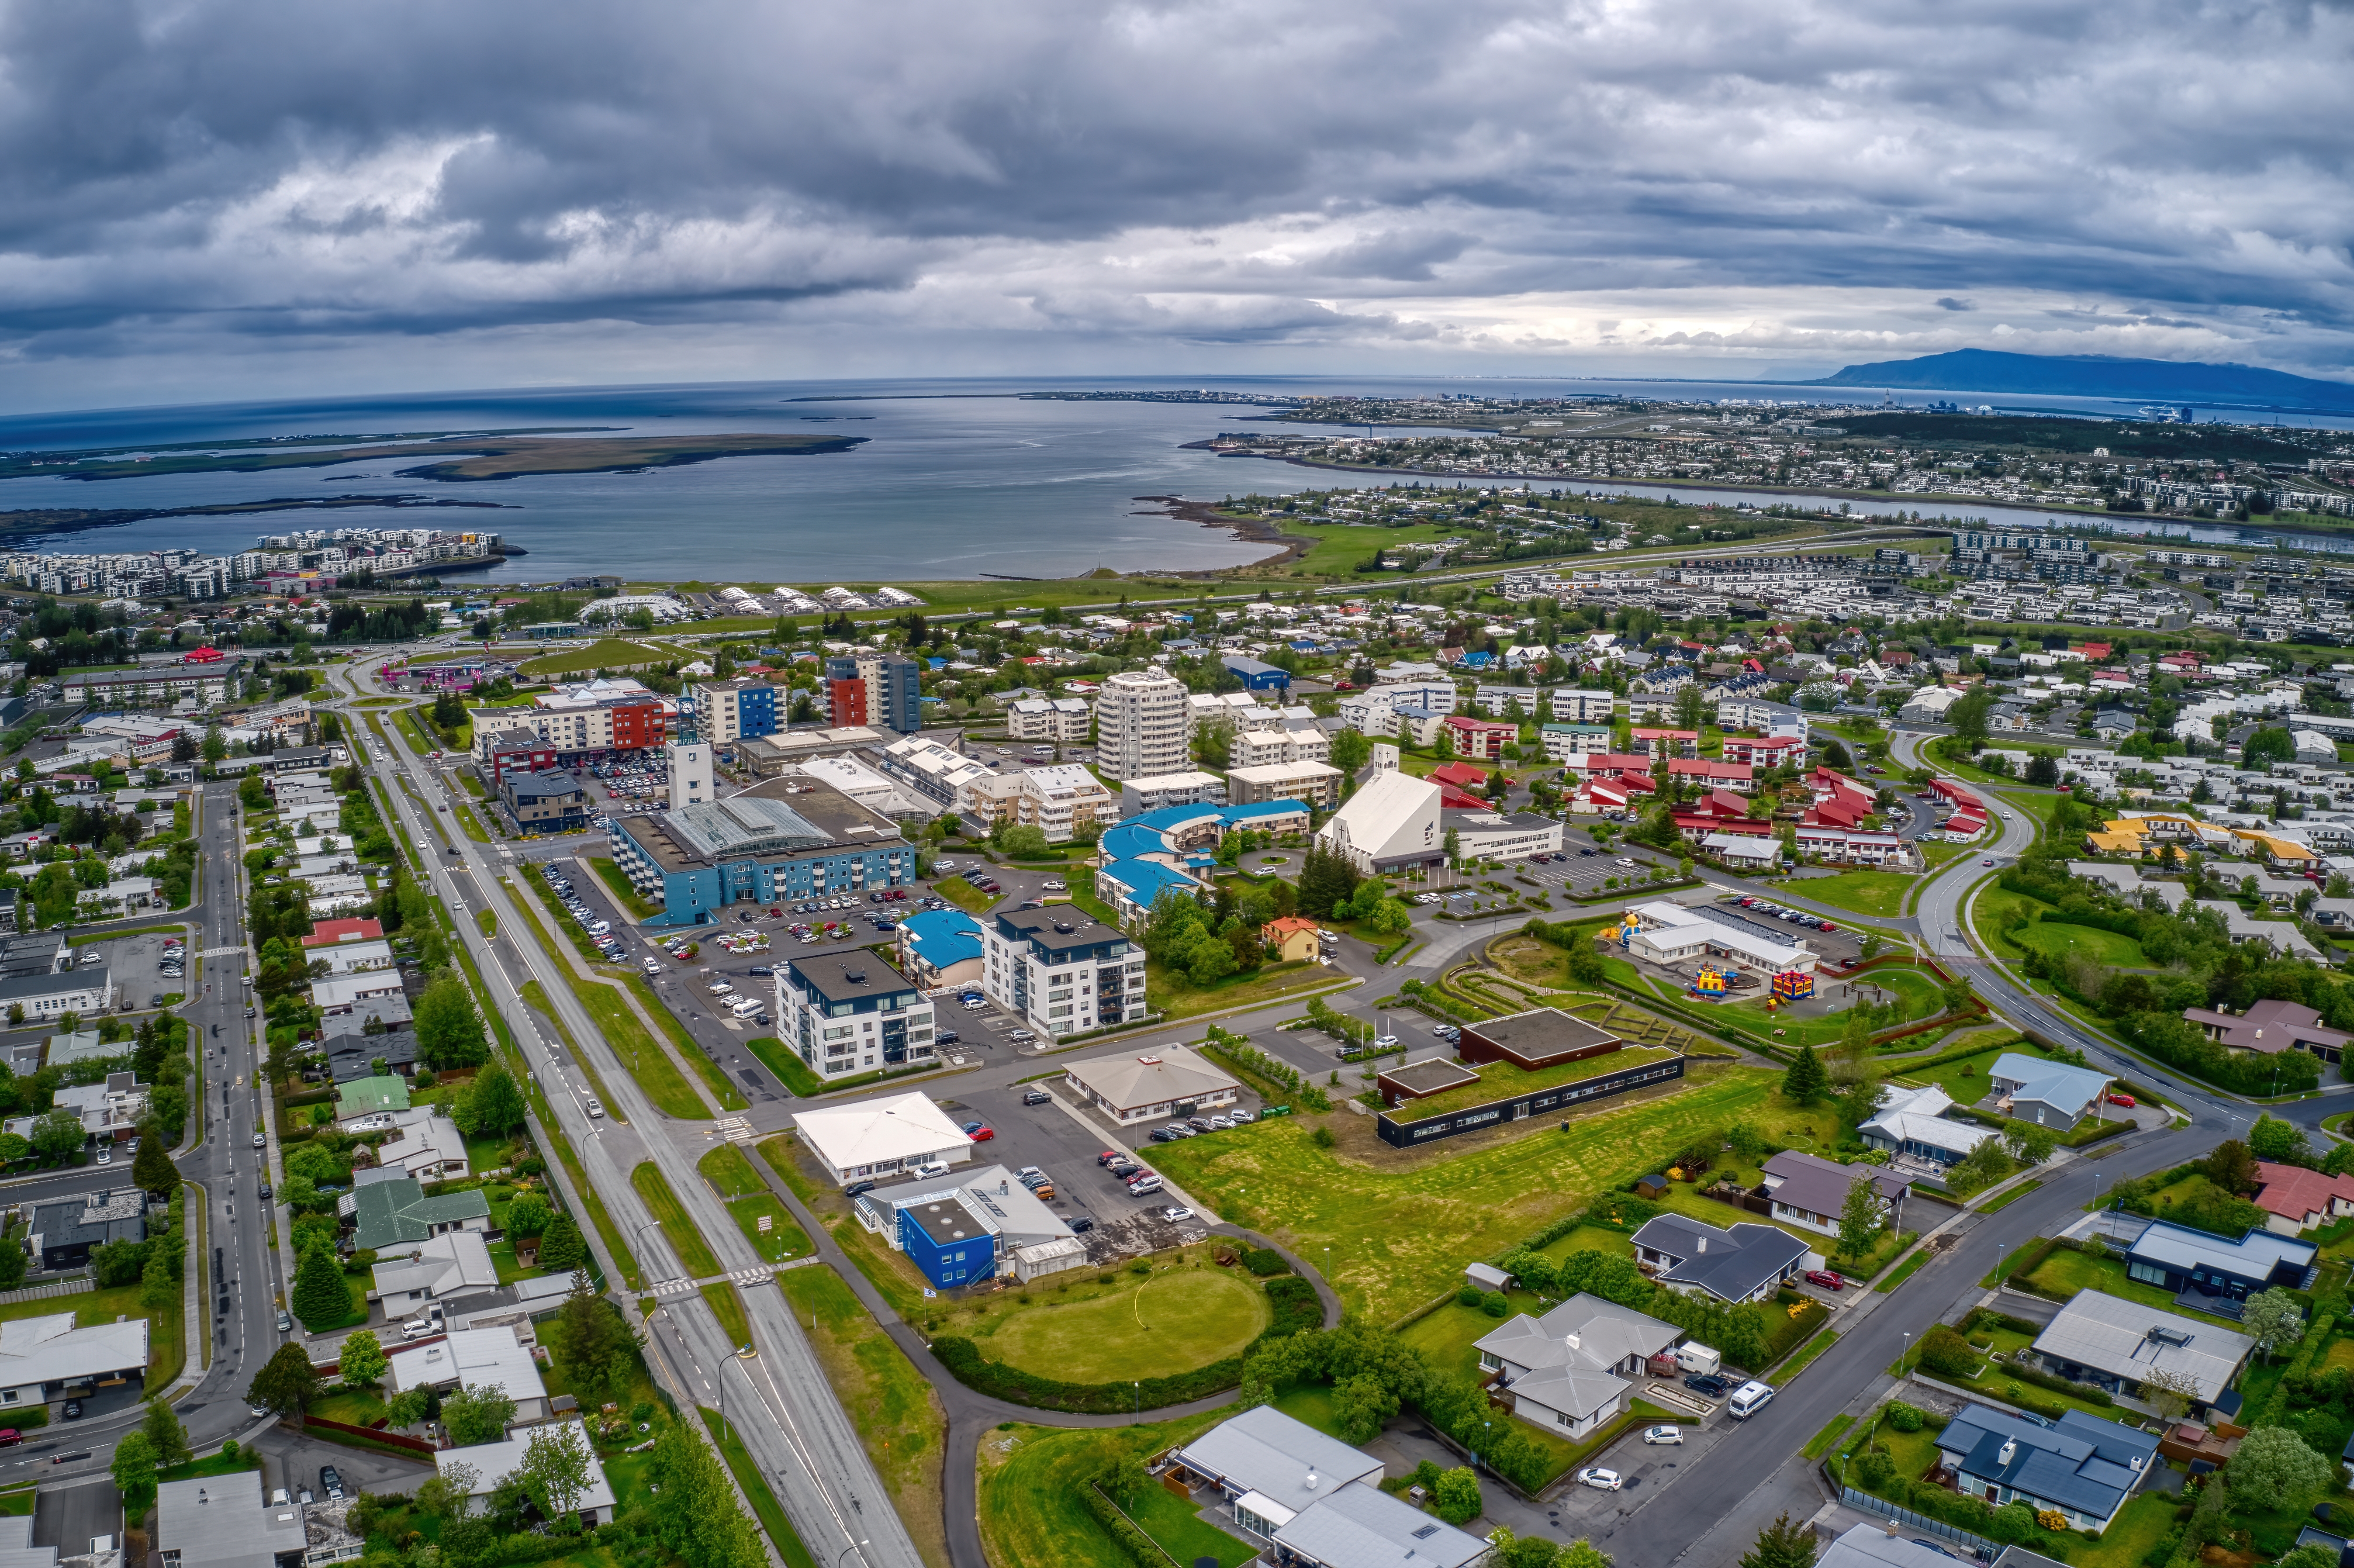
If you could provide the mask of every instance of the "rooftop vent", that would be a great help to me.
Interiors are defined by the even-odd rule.
[[[1074,925],[1068,922],[1059,921],[1055,924],[1055,930],[1059,934],[1073,934],[1076,928]]]
[[[1136,1058],[1140,1065],[1161,1065],[1161,1058],[1155,1056],[1146,1055]]]
[[[2004,1467],[2010,1465],[2016,1454],[2018,1446],[2015,1438],[2008,1438],[1998,1454],[1998,1464]]]
[[[1426,1540],[1435,1535],[1441,1527],[1438,1523],[1432,1523],[1420,1528],[1412,1532],[1413,1538],[1418,1540]]]
[[[862,969],[844,971],[844,980],[850,983],[862,985],[865,983],[866,978],[865,972]]]
[[[1308,1489],[1312,1490],[1316,1489],[1319,1484],[1319,1478],[1316,1473],[1311,1469],[1305,1478],[1305,1485]]]
[[[2179,1330],[2157,1325],[2147,1331],[2147,1339],[2159,1343],[2177,1346],[2186,1346],[2191,1342],[2192,1336]]]

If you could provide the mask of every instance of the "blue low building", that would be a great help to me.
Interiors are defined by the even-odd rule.
[[[1224,669],[1243,680],[1246,688],[1252,691],[1288,691],[1291,681],[1290,673],[1279,667],[1258,661],[1235,655],[1227,655],[1223,662]]]
[[[2132,1279],[2173,1292],[2187,1304],[2232,1319],[2239,1315],[2239,1304],[2253,1293],[2276,1286],[2294,1290],[2310,1289],[2315,1280],[2318,1250],[2315,1244],[2257,1227],[2232,1240],[2161,1220],[2152,1223],[2126,1249],[2127,1274]]]
[[[907,1256],[938,1290],[961,1289],[1002,1276],[1023,1281],[1086,1265],[1086,1249],[1067,1224],[1001,1164],[859,1195],[853,1207],[860,1223]]]
[[[983,942],[981,924],[974,916],[953,908],[923,911],[900,918],[898,934],[901,968],[916,984],[928,991],[981,983],[983,972]]]
[[[896,824],[817,779],[795,777],[773,779],[724,800],[679,808],[646,818],[617,818],[609,830],[615,862],[642,896],[662,902],[663,913],[646,923],[654,926],[694,926],[719,920],[733,904],[776,906],[818,897],[856,895],[915,881],[917,851],[901,838]]]

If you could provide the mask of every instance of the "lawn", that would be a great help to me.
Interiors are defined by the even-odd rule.
[[[946,1431],[946,1416],[925,1377],[889,1339],[832,1268],[821,1263],[780,1273],[777,1280],[801,1322],[817,1324],[810,1338],[835,1395],[851,1414],[868,1453],[928,1564],[945,1565],[949,1559],[940,1507]],[[998,1436],[991,1433],[983,1438],[983,1467]],[[1029,1500],[1039,1510],[1056,1505],[1040,1496]],[[992,1561],[1003,1568],[1005,1559],[992,1555]]]
[[[707,1153],[697,1168],[721,1195],[731,1215],[763,1260],[773,1264],[806,1255],[813,1249],[810,1239],[782,1202],[768,1187],[736,1144],[722,1144]],[[759,1222],[765,1218],[769,1225],[764,1232]]]
[[[678,1056],[697,1071],[721,1109],[732,1111],[748,1109],[750,1105],[739,1086],[728,1076],[723,1066],[704,1050],[669,1009],[659,1000],[642,975],[631,974],[621,977],[620,983],[636,1001],[646,1016],[654,1020],[670,1040]]]
[[[1771,885],[1804,898],[1868,916],[1893,917],[1902,915],[1904,899],[1920,879],[1910,874],[1876,871],[1855,870],[1840,873],[1826,878],[1778,878]]]
[[[1349,1122],[1366,1118],[1295,1117],[1265,1125],[1249,1139],[1197,1139],[1163,1146],[1155,1161],[1172,1180],[1226,1219],[1284,1241],[1318,1267],[1352,1309],[1383,1324],[1459,1285],[1463,1263],[1494,1255],[1644,1171],[1647,1152],[1673,1149],[1744,1121],[1787,1147],[1826,1148],[1836,1128],[1829,1109],[1789,1106],[1778,1097],[1776,1073],[1728,1067],[1656,1099],[1604,1108],[1572,1120],[1567,1136],[1555,1131],[1552,1118],[1525,1133],[1451,1154],[1398,1155]],[[1311,1124],[1331,1126],[1350,1139],[1347,1150],[1317,1149]]]
[[[1240,1353],[1271,1321],[1271,1305],[1255,1280],[1217,1267],[1161,1271],[1141,1279],[1123,1273],[1109,1289],[1063,1301],[1034,1287],[1031,1302],[969,1330],[988,1355],[1034,1374],[1073,1383],[1107,1383],[1144,1376],[1172,1375]]]
[[[1458,1375],[1477,1381],[1480,1376],[1476,1341],[1509,1322],[1517,1314],[1541,1317],[1553,1302],[1516,1288],[1506,1293],[1508,1309],[1502,1318],[1492,1317],[1480,1308],[1467,1306],[1452,1299],[1399,1330],[1399,1340],[1421,1352],[1435,1373]]]
[[[1620,1255],[1632,1255],[1632,1245],[1627,1234],[1598,1225],[1582,1224],[1570,1233],[1540,1249],[1543,1255],[1559,1263],[1578,1251],[1596,1251]]]
[[[640,1163],[631,1173],[631,1183],[648,1207],[688,1277],[703,1277],[721,1272],[716,1257],[686,1214],[683,1206],[659,1169],[650,1160]]]
[[[622,671],[654,666],[666,666],[683,657],[677,649],[605,637],[585,648],[553,653],[530,661],[520,666],[523,675],[542,677],[582,673],[601,669]]]
[[[1959,1105],[1974,1105],[1990,1091],[1989,1073],[1993,1064],[2005,1051],[1989,1049],[1962,1059],[1924,1070],[1906,1071],[1902,1064],[1892,1064],[1897,1075],[1911,1084],[1935,1084]]]
[[[718,1322],[729,1343],[740,1349],[752,1343],[747,1311],[735,1286],[730,1282],[722,1280],[702,1286],[700,1293]]]
[[[776,1037],[765,1036],[748,1040],[746,1044],[758,1061],[777,1077],[787,1092],[800,1097],[808,1097],[825,1092],[829,1088],[822,1079]]]
[[[21,1320],[72,1312],[77,1328],[92,1328],[115,1322],[120,1318],[144,1316],[149,1319],[151,1351],[143,1392],[152,1394],[178,1378],[186,1354],[183,1335],[184,1306],[176,1295],[167,1308],[143,1312],[137,1302],[142,1285],[135,1281],[128,1285],[61,1297],[0,1305],[0,1320]]]
[[[665,906],[642,895],[610,856],[588,856],[588,863],[620,906],[637,918],[645,919],[663,913]]]
[[[1191,1439],[1236,1413],[1230,1407],[1174,1421],[1138,1425],[1113,1430],[1011,1425],[982,1435],[979,1461],[979,1522],[991,1568],[1136,1568],[1133,1561],[1103,1529],[1086,1506],[1079,1489],[1123,1453],[1145,1457]]]
[[[1675,1053],[1651,1047],[1631,1046],[1531,1072],[1509,1061],[1487,1064],[1475,1069],[1479,1079],[1424,1098],[1403,1102],[1391,1115],[1400,1121],[1422,1120],[1527,1093],[1532,1093],[1670,1058]]]
[[[2129,1500],[2103,1532],[2099,1542],[2073,1547],[2068,1559],[2074,1568],[2137,1568],[2173,1527],[2178,1500],[2173,1495],[2147,1489]]]
[[[1257,1556],[1256,1550],[1236,1537],[1200,1519],[1195,1505],[1155,1484],[1143,1488],[1129,1501],[1128,1515],[1175,1562],[1200,1568],[1204,1559],[1215,1561],[1221,1568],[1238,1568]]]
[[[1311,962],[1269,966],[1249,974],[1236,974],[1202,988],[1163,968],[1157,960],[1148,964],[1148,1007],[1173,1020],[1226,1009],[1244,1007],[1288,997],[1302,997],[1312,991],[1337,989],[1349,983],[1347,979]]]
[[[2054,1250],[2028,1277],[2030,1285],[2062,1300],[2088,1288],[2235,1330],[2238,1325],[2177,1305],[2168,1291],[2128,1278],[2124,1263],[2115,1257],[2095,1258],[2063,1248]]]
[[[2129,937],[2085,926],[2038,921],[2019,930],[2013,938],[2015,945],[2057,958],[2079,955],[2110,967],[2148,967],[2149,961],[2137,941]]]
[[[960,875],[953,875],[938,881],[934,890],[938,895],[960,909],[977,915],[988,912],[998,902],[997,898],[972,885]]]

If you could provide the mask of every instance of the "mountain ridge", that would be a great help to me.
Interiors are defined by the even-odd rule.
[[[2088,396],[2303,410],[2354,413],[2354,384],[2312,378],[2254,366],[2092,355],[2040,355],[1964,348],[1912,359],[1847,366],[1832,376],[1794,385],[1983,392],[2052,396]]]

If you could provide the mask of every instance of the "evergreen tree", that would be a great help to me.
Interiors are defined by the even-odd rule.
[[[281,1345],[253,1380],[248,1391],[248,1401],[281,1415],[302,1414],[317,1397],[318,1379],[306,1351],[300,1345],[291,1342]]]
[[[184,1425],[176,1411],[162,1399],[152,1399],[147,1403],[140,1429],[148,1439],[159,1467],[168,1468],[189,1461],[193,1457],[193,1449]]]
[[[437,1071],[481,1065],[488,1061],[489,1052],[483,1025],[467,984],[454,973],[445,971],[431,981],[416,1002],[414,1024],[419,1061]]]
[[[513,1075],[501,1065],[493,1061],[481,1068],[460,1103],[457,1118],[470,1135],[495,1136],[510,1132],[525,1123],[526,1109],[524,1097]]]
[[[331,1247],[321,1245],[307,1249],[300,1262],[291,1297],[292,1311],[313,1332],[340,1325],[351,1313],[350,1297]]]
[[[1752,1549],[1739,1559],[1740,1568],[1811,1568],[1817,1554],[1817,1540],[1811,1526],[1804,1521],[1794,1521],[1787,1512],[1762,1531]]]
[[[1828,1075],[1811,1045],[1802,1045],[1784,1076],[1782,1089],[1785,1097],[1793,1103],[1802,1105],[1812,1104],[1826,1093],[1829,1083]]]
[[[546,1273],[573,1272],[584,1266],[588,1256],[588,1250],[577,1223],[568,1213],[556,1215],[543,1234],[538,1255],[540,1267]]]
[[[177,1188],[181,1179],[175,1164],[164,1151],[161,1136],[152,1128],[143,1133],[141,1148],[133,1164],[133,1178],[140,1189],[150,1193],[166,1193]]]

